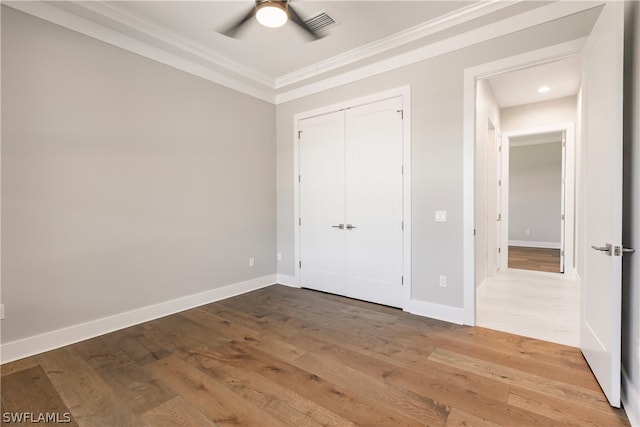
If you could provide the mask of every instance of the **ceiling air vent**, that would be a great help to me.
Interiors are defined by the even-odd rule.
[[[323,11],[316,14],[307,20],[306,19],[305,23],[312,31],[319,32],[323,31],[337,24],[337,22]]]

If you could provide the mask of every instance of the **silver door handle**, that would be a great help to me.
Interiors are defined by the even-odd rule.
[[[346,227],[346,229],[350,230],[353,229],[358,228],[356,227],[351,224],[347,224]]]
[[[591,247],[596,250],[606,252],[610,257],[612,254],[612,246],[610,243],[606,243],[605,246],[598,246],[592,245]]]
[[[338,225],[334,225],[330,227],[335,228],[343,229],[345,228],[344,225],[345,224],[340,224]]]
[[[603,247],[592,246],[593,249],[600,251],[606,252],[610,256],[620,256],[626,253],[634,253],[636,249],[629,248],[625,248],[619,245],[612,245],[608,243]]]

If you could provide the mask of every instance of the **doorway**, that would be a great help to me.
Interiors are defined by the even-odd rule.
[[[574,278],[574,217],[575,123],[578,119],[580,58],[572,58],[501,73],[478,81],[475,184],[476,188],[475,252],[476,256],[476,325],[574,346],[579,344],[580,297],[578,284]],[[533,80],[536,74],[544,75],[546,84],[555,86],[550,76],[553,72],[560,75],[573,73],[576,77],[574,92],[541,99],[529,98],[528,102],[510,101],[504,90],[505,82]]]
[[[570,123],[559,126],[538,130],[524,130],[505,133],[504,144],[505,179],[503,185],[506,190],[506,211],[504,215],[508,236],[503,244],[506,248],[506,261],[509,269],[517,269],[555,273],[565,273],[565,263],[568,263],[567,272],[572,273],[574,246],[573,226],[574,208],[574,123]]]

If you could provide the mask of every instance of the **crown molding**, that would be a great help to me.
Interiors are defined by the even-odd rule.
[[[385,59],[372,64],[288,91],[276,93],[276,104],[280,104],[317,93],[400,68],[441,55],[515,32],[597,7],[600,3],[568,2],[560,1],[497,22],[486,26]],[[584,39],[578,39],[568,43],[570,43],[578,53],[584,44]]]
[[[186,39],[170,31],[147,20],[129,12],[118,6],[118,2],[86,1],[71,1],[74,6],[87,10],[112,21],[128,30],[150,38],[204,60],[213,65],[249,79],[269,88],[274,89],[274,78],[242,64],[191,40]]]
[[[290,90],[276,90],[277,85],[290,84],[321,75],[328,71],[394,48],[450,27],[470,19],[491,13],[513,4],[513,1],[492,0],[477,2],[465,8],[412,28],[385,39],[372,43],[273,80],[260,73],[230,61],[216,53],[187,41],[150,23],[123,12],[111,4],[107,5],[102,2],[73,2],[90,12],[98,14],[165,47],[161,48],[135,37],[85,18],[44,1],[9,1],[2,4],[23,12],[178,69],[259,99],[275,104],[283,103],[396,69],[501,36],[596,7],[602,2],[555,2],[449,38],[315,82]],[[321,68],[313,72],[310,68]]]
[[[255,81],[245,82],[238,78],[206,65],[173,53],[168,50],[157,47],[133,37],[100,24],[42,1],[10,1],[2,4],[17,10],[72,30],[82,34],[151,59],[172,67],[254,97],[271,103],[275,103],[275,92],[273,88]]]
[[[387,37],[356,48],[279,77],[275,78],[275,89],[281,89],[285,87],[368,58],[436,33],[468,21],[497,11],[510,6],[523,0],[506,1],[502,0],[489,0],[476,2],[468,6],[430,20]]]

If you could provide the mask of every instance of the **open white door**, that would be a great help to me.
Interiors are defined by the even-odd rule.
[[[623,31],[624,19],[622,2],[607,2],[585,46],[583,69],[583,145],[585,154],[583,184],[585,237],[580,347],[600,385],[612,406],[620,407],[621,312],[622,220],[622,135]]]
[[[560,217],[561,225],[561,230],[560,237],[561,235],[560,254],[560,273],[565,273],[565,266],[566,226],[566,164],[567,160],[566,151],[566,131],[562,131],[562,137],[561,148],[562,152],[561,159],[561,196],[560,200],[561,202],[561,219]]]

